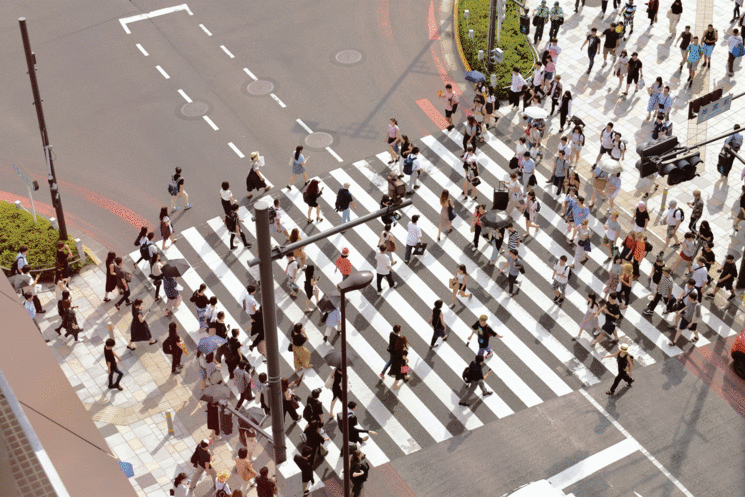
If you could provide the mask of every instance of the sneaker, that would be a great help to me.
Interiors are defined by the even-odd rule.
[[[645,309],[643,312],[644,315],[652,315],[653,313],[654,312],[650,309]]]
[[[398,284],[397,280],[395,283],[394,281],[394,284],[392,288],[396,288]],[[395,265],[395,262],[394,263]]]
[[[726,299],[729,301],[734,300],[736,297],[736,295],[731,295]]]
[[[191,203],[189,204],[185,207],[185,210],[187,210],[191,208],[192,208],[193,205]]]
[[[593,332],[593,336],[595,336],[599,335],[600,331],[601,330],[596,330]]]
[[[493,394],[493,391],[488,391],[483,394],[484,397],[486,397]]]
[[[177,207],[176,207],[172,209],[171,212],[172,213],[176,212],[176,210],[177,212],[179,208]]]
[[[705,298],[712,298],[716,295],[712,292],[710,292],[705,295]]]
[[[466,408],[469,404],[465,402],[459,402],[460,407],[461,406],[466,406]]]
[[[564,302],[564,298],[563,297],[559,299],[557,303],[560,304]]]

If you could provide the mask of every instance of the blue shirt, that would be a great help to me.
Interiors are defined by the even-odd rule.
[[[588,207],[581,207],[575,203],[572,208],[572,212],[575,224],[578,225],[585,219],[589,216],[590,211]]]
[[[25,300],[24,301],[23,305],[32,320],[34,319],[36,314],[35,307],[33,301]]]
[[[533,160],[531,158],[527,158],[529,159],[523,160],[522,167],[523,173],[528,175],[532,174],[535,168],[535,164]]]
[[[741,147],[743,142],[743,138],[740,133],[736,133],[731,135],[725,140],[725,144],[736,150],[737,150]],[[20,270],[20,265],[19,268]]]
[[[694,63],[698,61],[703,52],[703,47],[700,45],[695,45],[692,43],[687,47],[688,55],[688,62]]]
[[[18,272],[20,273],[23,267],[27,265],[28,265],[27,259],[25,255],[18,253],[16,257],[16,261],[18,261],[17,268],[18,266]]]

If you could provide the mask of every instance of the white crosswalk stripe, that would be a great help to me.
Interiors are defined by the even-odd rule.
[[[488,257],[493,247],[485,240],[479,250],[471,251],[470,214],[478,203],[462,198],[463,163],[458,157],[462,135],[455,131],[443,131],[444,137],[424,136],[419,160],[423,170],[412,206],[401,211],[406,217],[423,212],[419,225],[430,248],[408,266],[396,255],[392,273],[398,286],[373,299],[369,289],[347,294],[347,341],[360,360],[349,371],[350,395],[360,404],[361,424],[380,433],[366,442],[363,449],[374,467],[493,421],[616,374],[616,360],[603,358],[614,345],[607,340],[592,346],[593,337],[586,333],[573,342],[586,308],[586,288],[602,296],[607,272],[600,274],[578,264],[567,287],[564,307],[552,303],[551,279],[553,260],[564,254],[572,261],[573,248],[561,242],[561,231],[565,225],[559,214],[543,202],[538,218],[542,229],[520,246],[520,256],[526,262],[527,273],[520,276],[521,292],[511,299],[481,255]],[[167,260],[186,258],[192,267],[182,276],[184,302],[173,315],[194,342],[203,336],[188,296],[203,283],[208,282],[208,295],[219,295],[218,309],[226,313],[226,322],[239,329],[248,319],[240,305],[248,279],[258,280],[258,269],[246,265],[256,252],[242,248],[229,252],[229,235],[221,217],[215,217],[202,226],[187,229],[178,235],[183,241],[162,251]],[[281,219],[288,231],[298,227],[304,237],[330,228],[340,220],[334,212],[336,184],[350,183],[357,210],[351,218],[379,209],[378,194],[387,193],[388,152],[376,156],[333,171],[321,181],[324,222],[297,225],[291,218],[305,219],[307,208],[298,189],[275,194],[288,214]],[[310,340],[307,345],[312,353],[312,368],[306,371],[301,388],[306,396],[313,388],[322,388],[331,369],[320,359],[337,344],[334,337],[327,343],[323,341],[324,327],[303,311],[303,291],[296,299],[289,296],[284,273],[287,261],[276,261],[274,288],[278,318],[278,338],[285,376],[293,374],[293,353],[287,350],[290,324],[303,323]],[[450,339],[430,351],[411,346],[408,356],[413,378],[397,390],[390,389],[390,381],[377,378],[388,357],[384,345],[394,324],[401,324],[412,342],[429,345],[432,335],[428,312],[438,298],[449,304],[452,292],[447,283],[458,264],[466,265],[472,299],[457,297],[455,309],[443,312]],[[308,260],[324,278],[319,286],[328,289],[341,279],[334,262],[342,247],[349,247],[353,268],[374,272],[380,224],[362,225],[305,248]],[[638,281],[632,288],[632,301],[618,330],[620,342],[628,344],[640,367],[683,353],[683,347],[666,345],[674,331],[662,332],[640,312],[650,292]],[[503,338],[491,341],[495,353],[487,362],[496,374],[486,380],[495,392],[470,409],[457,405],[464,386],[460,374],[474,357],[474,348],[465,346],[473,323],[481,313]],[[504,180],[510,172],[503,166],[514,151],[488,131],[483,149],[476,151],[482,173],[478,202],[490,204],[495,182]],[[439,199],[441,190],[447,189],[461,215],[452,222],[453,231],[435,242],[439,219]],[[712,335],[728,337],[736,332],[716,313],[704,308],[702,322],[706,323],[696,347],[711,343]],[[300,473],[292,459],[301,430],[307,423],[302,419],[296,426],[288,425],[287,441],[290,458],[278,469],[286,479]],[[322,486],[319,476],[327,470],[342,474],[341,439],[332,437],[324,465],[316,470],[316,487]],[[585,266],[606,268],[606,252],[594,243]],[[239,211],[246,232],[255,244],[255,227],[243,205]],[[401,251],[407,236],[405,221],[391,229]],[[590,214],[593,242],[604,234],[603,222]],[[259,353],[243,353],[259,371],[267,371]],[[147,261],[137,265],[147,288],[152,288]],[[320,398],[327,409],[333,394],[324,388]],[[641,273],[649,273],[652,264],[647,259],[641,263]],[[545,176],[537,169],[538,195]],[[522,216],[513,221],[522,233]],[[682,334],[688,342],[693,336],[688,330]],[[245,343],[249,337],[241,330],[240,340]],[[132,260],[139,259],[139,252],[131,253]],[[302,273],[296,282],[302,287]]]

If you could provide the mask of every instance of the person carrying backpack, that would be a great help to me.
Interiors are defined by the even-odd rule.
[[[351,209],[356,210],[352,195],[349,191],[350,183],[344,183],[343,187],[338,190],[335,208],[336,212],[342,212],[342,217],[341,224],[349,223],[350,219]]]
[[[188,200],[188,195],[184,189],[184,180],[181,174],[182,170],[179,166],[175,168],[175,173],[172,177],[168,187],[168,191],[171,196],[171,213],[177,211],[176,202],[178,198],[182,198],[185,206],[185,210],[191,209],[192,205]]]
[[[409,176],[409,188],[406,194],[409,195],[413,194],[415,190],[420,187],[416,184],[418,176],[419,176],[421,169],[418,159],[419,147],[414,147],[409,155],[404,160],[402,171],[404,174]]]
[[[628,344],[622,344],[617,352],[605,356],[601,359],[615,357],[618,364],[618,374],[615,378],[611,388],[606,393],[609,395],[613,395],[617,387],[621,380],[625,380],[629,388],[631,387],[634,380],[630,377],[634,366],[634,357],[628,354]]]
[[[245,235],[242,230],[240,224],[243,220],[239,218],[238,211],[240,207],[238,204],[233,204],[228,208],[230,209],[228,213],[225,217],[225,223],[230,235],[230,250],[234,250],[238,247],[234,245],[234,240],[237,235],[239,235],[244,245],[244,249],[250,249],[252,245],[251,243],[247,242]]]
[[[28,252],[28,248],[25,246],[21,246],[17,255],[11,267],[11,276],[15,274],[21,274],[24,266],[28,265],[27,256]]]
[[[459,399],[459,405],[464,406],[468,406],[469,404],[468,400],[475,390],[477,386],[481,388],[484,397],[491,395],[493,392],[488,390],[484,380],[492,373],[490,368],[485,376],[483,373],[482,366],[484,362],[484,356],[478,354],[469,365],[466,372],[464,370],[464,380],[467,380],[468,387],[465,394]]]

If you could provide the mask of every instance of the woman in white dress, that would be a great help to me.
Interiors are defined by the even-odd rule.
[[[597,302],[597,297],[594,292],[590,292],[587,301],[587,310],[583,317],[582,321],[580,322],[578,336],[573,340],[576,340],[581,337],[582,331],[593,332],[599,332],[600,328],[598,323],[597,312],[599,308],[599,304]]]
[[[624,78],[628,72],[629,57],[626,50],[622,50],[614,68],[614,73],[619,79],[619,87],[621,87],[623,83]]]

